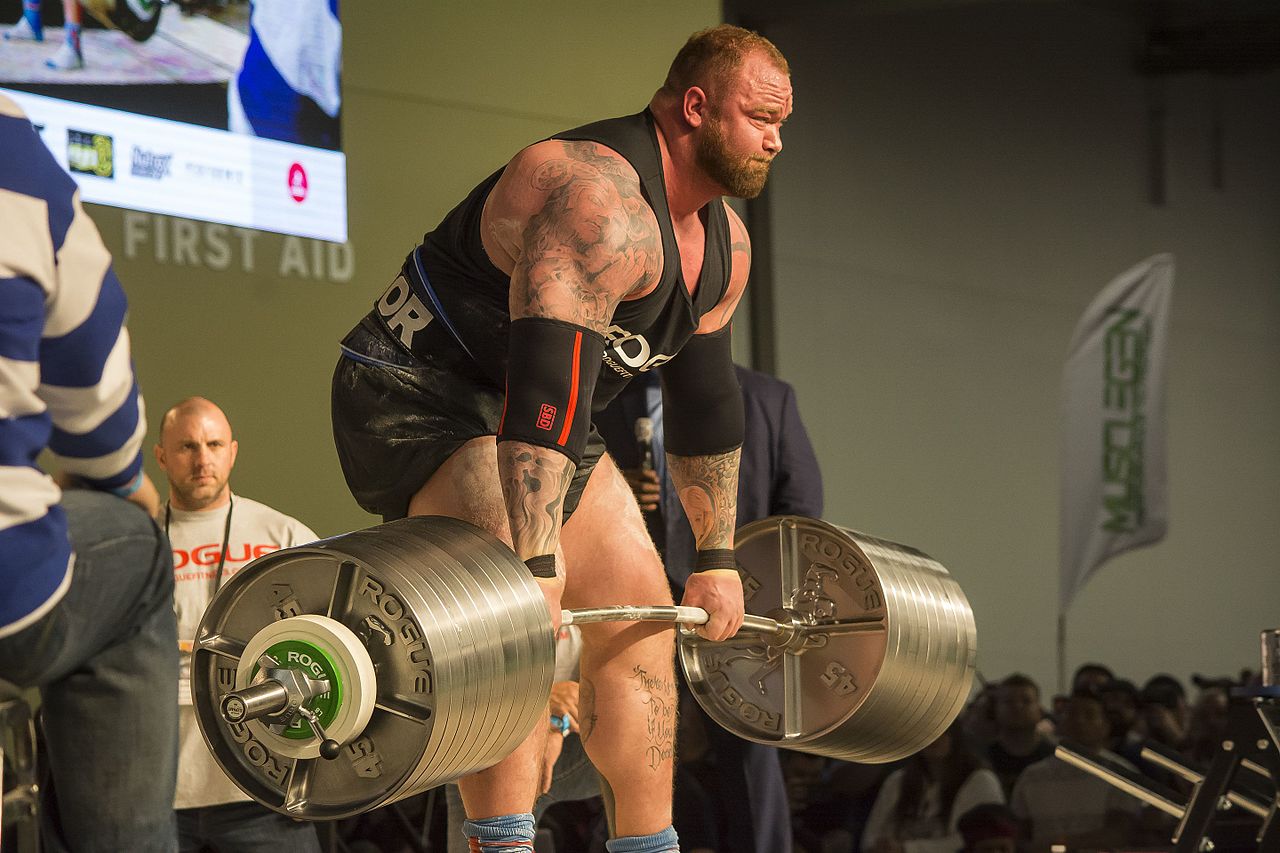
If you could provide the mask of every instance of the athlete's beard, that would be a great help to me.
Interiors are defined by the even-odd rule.
[[[697,164],[731,196],[748,199],[756,198],[763,189],[768,176],[771,160],[767,158],[748,155],[738,156],[729,151],[726,139],[718,119],[710,116],[698,145],[696,153]]]

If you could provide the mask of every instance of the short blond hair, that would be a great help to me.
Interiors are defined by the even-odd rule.
[[[691,87],[714,88],[740,67],[746,57],[755,52],[761,52],[780,70],[789,76],[789,66],[786,59],[772,42],[755,32],[729,24],[723,24],[695,32],[677,54],[671,65],[660,92],[672,96],[680,96]]]

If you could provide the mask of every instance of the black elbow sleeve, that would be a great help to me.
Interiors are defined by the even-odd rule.
[[[498,442],[515,440],[556,450],[564,454],[576,465],[580,463],[589,434],[591,403],[604,349],[604,337],[590,329],[562,321],[540,318],[520,318],[511,323],[505,407],[497,436]]]
[[[672,360],[660,367],[664,401],[663,415],[666,449],[673,454],[683,456],[718,455],[739,448],[744,441],[745,421],[741,391],[732,360],[730,331],[726,329],[707,335],[694,335]]]

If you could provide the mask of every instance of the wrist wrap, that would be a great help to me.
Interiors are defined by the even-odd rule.
[[[590,428],[591,401],[604,350],[604,338],[593,330],[567,322],[543,318],[520,318],[511,322],[505,407],[497,435],[498,442],[513,440],[557,450],[567,456],[576,465],[580,463]]]
[[[734,549],[707,549],[698,551],[694,570],[698,572],[716,569],[737,569]]]
[[[556,577],[555,564],[555,558],[554,554],[546,554],[528,558],[524,562],[532,576],[536,578],[541,578],[548,579]]]

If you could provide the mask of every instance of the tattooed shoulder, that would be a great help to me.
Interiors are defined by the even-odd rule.
[[[557,148],[546,148],[543,159],[528,173],[532,187],[546,195],[539,209],[530,216],[522,236],[522,248],[513,276],[513,316],[552,316],[604,330],[618,302],[629,294],[648,286],[661,271],[662,245],[656,217],[643,195],[635,170],[619,154],[594,142],[559,142]]]

